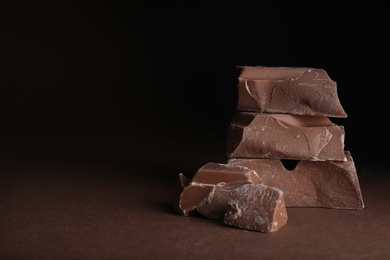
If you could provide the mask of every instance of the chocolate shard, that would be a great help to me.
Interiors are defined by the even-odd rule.
[[[275,114],[266,114],[246,112],[239,112],[232,121],[229,130],[227,146],[227,156],[233,158],[257,158],[290,159],[322,161],[328,160],[341,161],[347,160],[344,153],[344,136],[345,134],[343,126],[338,126],[334,124],[326,117],[302,116],[297,115]]]
[[[175,186],[174,209],[174,210],[178,213],[185,216],[188,216],[188,212],[183,211],[179,206],[180,196],[185,187],[187,187],[190,182],[190,180],[181,173],[177,176]]]
[[[252,111],[272,113],[284,113],[302,115],[319,116],[340,117],[344,118],[348,116],[343,109],[338,98],[336,82],[332,81],[323,69],[303,68],[265,67],[237,67],[239,96],[237,109],[240,111]]]
[[[212,189],[196,207],[196,210],[205,217],[212,219],[223,219],[226,209],[230,191],[236,188],[245,184],[252,184],[249,182],[234,182],[232,183],[222,183],[215,185]]]
[[[341,209],[364,209],[364,204],[354,163],[353,159],[349,151],[346,151],[347,161],[345,162],[325,161],[321,162],[307,161],[299,161],[295,168],[291,170],[287,170],[284,166],[281,160],[267,159],[230,159],[228,164],[235,165],[244,166],[254,170],[257,172],[265,185],[276,187],[284,191],[285,202],[287,207],[321,207]]]
[[[214,185],[206,184],[194,184],[184,188],[184,189],[180,196],[178,206],[181,211],[184,212],[183,216],[188,216],[203,199],[208,194],[210,193]]]
[[[208,163],[199,169],[187,187],[184,188],[180,195],[178,206],[180,210],[187,214],[195,209],[198,204],[210,193],[214,186],[218,185],[220,186],[226,183],[245,182],[249,182],[254,184],[263,183],[255,171],[242,166],[213,163]]]
[[[283,196],[283,192],[279,189],[273,187],[269,187],[261,184],[256,185],[246,184],[248,185],[243,185],[231,191],[228,202],[228,204],[224,218],[225,223],[236,227],[264,232],[272,232],[276,231],[285,225],[288,219]]]
[[[255,184],[261,184],[262,182],[257,173],[254,171],[245,167],[239,166],[235,166],[226,164],[214,163],[208,163],[201,167],[194,176],[189,185],[193,185],[197,183],[204,184],[209,184],[228,183],[244,181],[249,181]]]

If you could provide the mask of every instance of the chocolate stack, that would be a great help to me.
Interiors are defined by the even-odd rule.
[[[175,207],[178,213],[186,216],[197,212],[208,218],[223,220],[226,224],[236,227],[265,232],[273,232],[284,226],[288,220],[286,207],[322,207],[342,209],[362,209],[364,206],[354,163],[350,152],[344,150],[344,128],[332,123],[328,117],[347,117],[337,97],[336,83],[330,79],[324,70],[304,68],[285,68],[239,67],[238,84],[239,93],[237,114],[232,121],[229,130],[227,149],[229,159],[227,164],[209,163],[200,168],[191,180],[181,174],[177,177]]]
[[[344,209],[362,209],[364,205],[353,160],[350,152],[344,150],[344,127],[333,124],[328,117],[336,117],[343,118],[347,117],[339,101],[337,93],[336,82],[332,81],[323,69],[297,68],[238,67],[238,112],[230,124],[227,149],[229,160],[227,165],[238,166],[244,166],[255,171],[265,185],[278,188],[283,191],[286,207],[322,207]]]

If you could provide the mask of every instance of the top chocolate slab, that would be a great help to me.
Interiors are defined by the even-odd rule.
[[[336,82],[332,81],[324,70],[320,69],[306,68],[263,67],[237,67],[238,77],[238,102],[237,109],[240,111],[249,111],[273,113],[282,113],[302,115],[338,117],[345,118],[347,116],[340,103],[337,93]]]

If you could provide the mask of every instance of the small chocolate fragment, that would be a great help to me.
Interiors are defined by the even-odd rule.
[[[174,201],[175,199],[174,206],[174,210],[178,213],[182,215],[187,216],[188,214],[188,212],[184,212],[179,206],[180,196],[185,187],[187,187],[190,181],[190,180],[181,173],[177,176],[176,180],[175,189],[175,196]]]
[[[284,159],[312,160],[319,161],[329,160],[340,161],[345,161],[346,157],[343,151],[344,147],[344,127],[333,124],[327,117],[301,116],[297,115],[273,114],[266,114],[242,112],[237,114],[230,124],[227,148],[228,157],[239,158],[261,158]]]
[[[208,163],[201,167],[194,176],[189,185],[194,185],[195,183],[208,184],[217,184],[222,182],[227,183],[237,182],[244,181],[249,181],[255,184],[261,184],[262,182],[256,172],[245,167],[239,166],[232,167],[232,165],[215,163]]]
[[[254,184],[263,183],[256,173],[256,172],[245,167],[224,164],[212,163],[208,163],[199,169],[187,187],[182,191],[178,205],[179,209],[186,214],[191,211],[210,193],[214,186],[218,185],[220,186],[225,183],[244,182],[249,182]]]
[[[190,212],[194,210],[197,205],[202,201],[205,196],[210,193],[214,185],[206,184],[195,184],[189,186],[184,189],[180,196],[180,199],[178,205],[179,209],[184,212],[183,216],[188,216]]]
[[[241,228],[260,231],[263,232],[275,232],[287,223],[287,214],[284,202],[283,193],[281,190],[273,187],[268,187],[262,184],[254,185],[248,184],[239,187],[231,191],[229,198],[224,220],[226,224]]]
[[[211,219],[223,219],[226,209],[230,191],[236,188],[245,184],[252,184],[249,182],[235,182],[231,183],[223,183],[215,185],[205,198],[196,206],[196,210],[204,216]]]
[[[332,81],[324,70],[320,69],[306,68],[261,67],[238,67],[238,90],[239,96],[237,110],[242,111],[251,111],[273,113],[284,113],[302,115],[340,117],[345,118],[347,116],[340,103],[337,93],[336,82]]]
[[[269,159],[230,159],[227,164],[244,166],[256,171],[264,183],[264,185],[272,186],[281,189],[284,193],[285,202],[287,207],[321,207],[341,209],[364,209],[364,204],[355,167],[351,153],[346,150],[347,162],[326,161],[322,162],[306,161],[299,161],[294,170],[287,170],[284,166],[281,160]]]

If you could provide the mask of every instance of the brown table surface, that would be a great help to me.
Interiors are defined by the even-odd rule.
[[[175,178],[181,169],[185,172],[200,167],[207,156],[201,159],[191,158],[184,162],[185,153],[180,157],[178,152],[178,157],[158,161],[149,160],[147,156],[142,160],[123,159],[121,163],[112,163],[96,159],[88,161],[49,156],[31,156],[16,160],[9,160],[1,165],[0,200],[0,259],[20,258],[25,259],[100,259],[231,259],[294,258],[327,259],[331,258],[352,259],[390,259],[390,176],[386,171],[368,167],[357,168],[366,208],[360,211],[354,210],[339,210],[315,208],[288,208],[288,224],[275,233],[266,234],[229,227],[220,222],[206,219],[198,216],[188,217],[179,216],[172,211],[172,203]],[[177,166],[172,164],[177,159]]]

